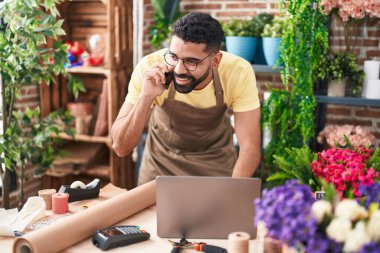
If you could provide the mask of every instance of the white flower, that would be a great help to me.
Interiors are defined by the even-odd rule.
[[[332,207],[331,203],[325,200],[320,200],[315,202],[314,202],[311,208],[312,214],[318,221],[318,223],[320,223],[325,215],[329,215],[332,214]]]
[[[356,224],[355,229],[350,232],[349,233],[346,241],[344,245],[343,250],[345,252],[355,252],[359,250],[363,245],[370,242],[371,241],[369,236],[366,231],[365,226],[365,222],[361,221]]]
[[[342,201],[336,206],[335,215],[338,217],[347,218],[345,219],[354,220],[359,220],[364,218],[368,216],[368,214],[365,208],[359,205],[356,200],[350,199],[346,199]]]
[[[380,241],[380,210],[376,210],[378,211],[373,212],[369,220],[367,227],[367,231],[372,241]]]
[[[350,220],[346,218],[340,217],[333,219],[328,226],[326,230],[328,236],[338,242],[343,242],[347,239],[348,235],[351,231],[352,225]]]

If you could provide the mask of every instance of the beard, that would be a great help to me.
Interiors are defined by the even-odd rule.
[[[173,78],[174,88],[175,88],[177,92],[185,94],[189,93],[194,89],[201,83],[206,79],[209,74],[210,70],[210,68],[205,72],[206,73],[199,78],[200,79],[195,79],[193,76],[189,75],[181,74],[181,75],[174,73],[174,77],[175,76],[179,78],[188,78],[190,81],[190,83],[186,84],[178,84],[175,79],[176,78]]]

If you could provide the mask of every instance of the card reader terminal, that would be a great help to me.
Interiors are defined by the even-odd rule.
[[[111,249],[117,247],[124,246],[150,239],[150,234],[138,226],[113,226],[115,227],[110,227],[98,230],[97,230],[93,236],[92,241],[95,246],[103,250]]]

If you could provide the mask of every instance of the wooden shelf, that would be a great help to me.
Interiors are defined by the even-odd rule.
[[[87,169],[87,170],[82,173],[85,175],[94,178],[106,179],[108,178],[109,180],[109,175],[110,167],[105,165],[99,165]]]
[[[252,66],[256,74],[257,73],[280,73],[280,72],[283,68],[283,66],[275,66],[277,67],[266,65],[261,65],[253,64]]]
[[[107,5],[107,1],[109,0],[69,0],[69,2],[97,2],[101,1],[103,4]]]
[[[110,70],[109,70],[104,67],[100,67],[82,66],[78,66],[76,67],[68,68],[66,69],[68,73],[85,74],[99,74],[107,76],[111,75],[110,74]]]
[[[80,134],[76,134],[75,133],[74,138],[71,136],[64,133],[60,133],[59,136],[61,139],[68,140],[72,140],[89,142],[98,143],[103,143],[107,145],[107,146],[111,146],[112,141],[110,136],[93,136]]]
[[[370,99],[358,97],[334,97],[322,95],[315,95],[316,99],[316,102],[322,104],[334,104],[347,105],[366,106],[380,106],[380,99]]]

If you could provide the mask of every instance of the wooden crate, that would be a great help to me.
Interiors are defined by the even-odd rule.
[[[78,101],[88,101],[96,105],[99,97],[102,92],[103,80],[107,80],[107,112],[108,134],[126,95],[127,87],[133,67],[132,34],[132,0],[72,0],[63,2],[59,8],[64,21],[64,28],[67,34],[63,39],[67,42],[78,41],[84,45],[90,36],[94,34],[102,34],[106,39],[106,53],[104,66],[96,67],[81,66],[67,69],[70,74],[80,77],[84,82],[86,89],[86,93],[81,93],[77,100],[67,90],[67,79],[60,75],[53,86],[40,85],[41,112],[44,117],[53,111],[63,108],[67,109],[67,103]],[[87,181],[94,177],[98,177],[124,188],[132,188],[136,185],[134,165],[130,157],[119,158],[112,150],[112,141],[109,135],[105,136],[93,136],[89,134],[76,134],[75,142],[104,143],[108,150],[108,154],[106,159],[92,166],[92,170],[86,171],[78,175],[68,175],[63,178],[55,178],[51,176],[44,176],[43,188],[48,188],[77,179],[83,178]],[[61,139],[72,141],[70,136],[60,134]]]

